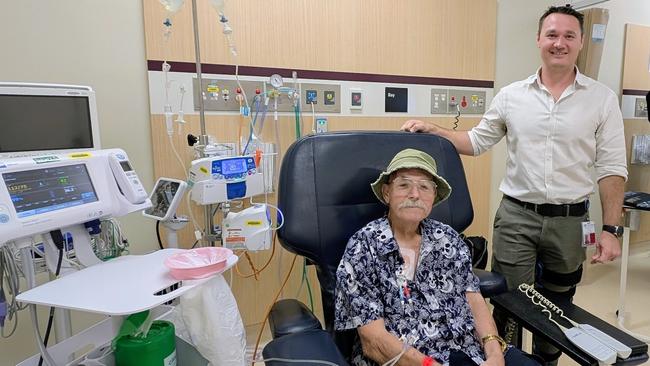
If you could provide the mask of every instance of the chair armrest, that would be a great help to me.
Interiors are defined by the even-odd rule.
[[[501,274],[494,272],[490,272],[483,270],[474,268],[473,271],[475,275],[479,278],[480,285],[480,289],[481,293],[484,298],[488,298],[494,296],[507,292],[507,284],[505,278]]]
[[[322,329],[321,323],[311,311],[302,303],[294,299],[284,299],[275,303],[272,308],[269,317],[269,324],[272,336],[275,339],[290,334],[309,330]]]
[[[288,335],[273,340],[265,346],[262,352],[264,359],[311,360],[328,361],[341,366],[347,366],[348,364],[336,345],[330,334],[323,330],[310,330],[302,332]],[[265,361],[266,366],[292,365],[287,361],[279,361]],[[304,365],[307,363],[298,363],[298,365]]]

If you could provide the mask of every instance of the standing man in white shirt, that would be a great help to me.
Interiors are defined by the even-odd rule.
[[[621,255],[619,238],[622,234],[621,220],[624,185],[627,175],[623,121],[616,94],[604,85],[581,74],[575,64],[583,43],[583,15],[569,6],[549,7],[540,18],[537,39],[542,65],[533,76],[504,87],[495,97],[479,124],[469,131],[455,131],[417,120],[409,120],[401,127],[404,131],[433,133],[449,139],[461,154],[478,155],[488,150],[505,136],[507,143],[506,173],[499,187],[504,195],[494,220],[492,270],[505,276],[510,290],[521,284],[538,282],[546,291],[570,300],[582,276],[582,264],[586,258],[585,248],[595,237],[589,230],[588,199],[595,189],[591,174],[595,170],[602,206],[603,227],[591,263],[607,263]],[[561,352],[543,341],[535,339],[534,351],[553,366]],[[495,312],[494,316],[501,333],[506,326],[505,316]],[[541,262],[543,270],[535,274],[536,262]]]

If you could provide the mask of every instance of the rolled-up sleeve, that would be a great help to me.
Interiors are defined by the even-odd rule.
[[[341,261],[337,269],[337,279],[335,295],[335,326],[336,330],[354,329],[367,324],[383,317],[384,311],[381,291],[379,286],[372,253],[368,244],[368,237],[358,232],[349,241]]]
[[[595,169],[598,180],[608,176],[614,175],[623,177],[626,181],[628,175],[626,159],[625,141],[623,120],[616,96],[613,92],[610,92],[605,102],[601,118],[601,122],[596,131],[596,150]]]
[[[473,149],[474,156],[480,155],[488,150],[500,141],[506,133],[506,128],[504,114],[505,109],[504,107],[507,97],[505,92],[499,92],[493,99],[478,125],[471,129],[468,133]]]

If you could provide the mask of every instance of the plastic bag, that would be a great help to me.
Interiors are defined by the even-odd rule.
[[[247,362],[245,357],[246,351],[246,338],[243,323],[234,297],[229,286],[222,275],[218,275],[203,284],[189,291],[180,297],[180,312],[192,342],[200,353],[206,359],[214,366],[245,366]]]

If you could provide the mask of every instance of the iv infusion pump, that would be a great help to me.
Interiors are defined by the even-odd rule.
[[[257,169],[257,165],[253,156],[236,156],[232,157],[211,157],[194,160],[190,169],[189,178],[192,200],[201,205],[213,204],[241,198],[249,197],[264,193],[264,181],[263,174]]]
[[[4,159],[0,159],[0,245],[13,240],[49,231],[55,229],[113,216],[120,216],[150,207],[151,203],[137,175],[131,167],[127,154],[122,149],[108,149],[84,152]]]

